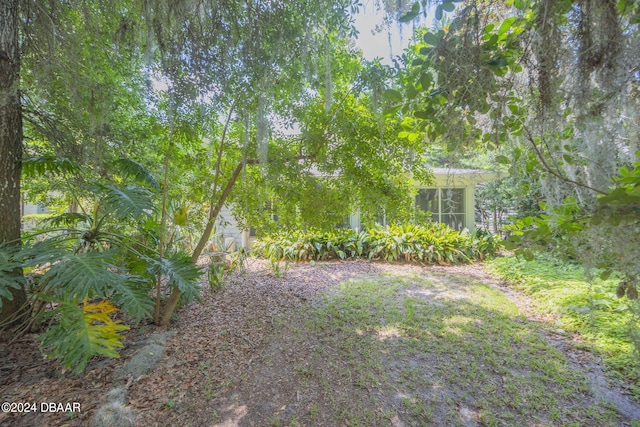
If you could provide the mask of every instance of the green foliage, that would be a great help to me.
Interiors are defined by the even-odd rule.
[[[616,373],[634,385],[632,391],[636,398],[640,398],[640,361],[637,356],[631,334],[639,335],[640,323],[632,311],[638,309],[637,301],[616,297],[616,290],[620,282],[619,276],[604,280],[596,278],[589,279],[583,268],[576,264],[559,261],[549,257],[538,256],[529,261],[516,257],[508,257],[496,258],[488,263],[490,270],[511,282],[513,286],[524,291],[533,297],[536,303],[534,309],[547,313],[551,313],[558,317],[558,326],[563,330],[569,332],[579,332],[584,341],[583,346],[598,352]]]
[[[115,166],[125,175],[134,178],[135,181],[141,184],[146,184],[156,191],[160,190],[160,186],[154,175],[140,163],[128,158],[120,158],[114,162]]]
[[[582,206],[575,197],[567,196],[559,206],[540,205],[548,212],[539,216],[522,218],[506,228],[511,234],[506,245],[531,259],[534,249],[555,250],[559,256],[565,255],[577,259],[587,267],[601,269],[603,275],[609,275],[613,271],[618,271],[627,276],[630,282],[635,284],[640,273],[633,252],[637,246],[638,213],[640,213],[640,161],[632,167],[621,167],[618,176],[612,178],[616,185],[606,193],[599,196],[595,207]]]
[[[49,326],[40,338],[43,346],[48,349],[50,356],[59,358],[61,363],[75,372],[81,372],[89,359],[95,355],[117,358],[117,348],[122,347],[122,337],[117,333],[127,327],[111,319],[119,309],[136,323],[150,316],[155,305],[150,292],[162,276],[168,278],[167,286],[180,288],[187,301],[198,297],[199,288],[197,283],[201,273],[188,257],[175,251],[160,256],[157,246],[156,203],[154,193],[144,188],[131,185],[98,182],[74,188],[76,192],[83,195],[76,201],[81,213],[68,212],[42,220],[39,229],[25,236],[22,248],[0,247],[0,295],[6,296],[10,288],[16,286],[14,271],[20,269],[36,273],[33,280],[23,282],[32,300],[47,303],[52,308],[42,313],[33,312],[33,316],[44,316],[50,319]],[[137,167],[137,178],[145,177]],[[147,185],[151,182],[147,179],[142,179]]]
[[[151,265],[151,269],[155,274],[155,276],[163,276],[169,278],[169,287],[176,287],[181,291],[186,303],[195,298],[199,300],[199,289],[197,282],[202,274],[202,272],[191,260],[187,254],[179,253],[175,253],[168,258],[154,259],[150,259]]]
[[[247,256],[247,252],[243,247],[233,252],[212,252],[208,253],[209,257],[209,264],[207,270],[207,280],[211,289],[215,292],[220,291],[224,285],[225,277],[238,269],[242,274],[246,273],[244,262]]]
[[[288,260],[283,261],[270,258],[268,261],[270,269],[276,278],[281,278],[287,273],[290,268],[290,264]]]
[[[464,263],[477,259],[482,259],[487,255],[493,255],[498,247],[498,239],[493,235],[479,231],[473,235],[459,232],[442,223],[429,223],[422,225],[406,224],[396,224],[386,227],[378,226],[368,230],[369,236],[369,243],[368,258],[373,259],[383,259],[389,261],[403,259],[407,261],[435,263],[439,264]]]
[[[357,258],[365,254],[366,241],[368,236],[366,232],[358,233],[349,229],[339,229],[325,232],[312,230],[307,232],[298,231],[284,232],[261,238],[254,243],[254,252],[272,261],[278,261],[284,259],[296,261],[319,260],[332,258],[337,259]]]
[[[523,50],[520,39],[523,32],[531,26],[531,14],[506,18],[500,25],[487,24],[485,12],[476,6],[464,7],[444,28],[436,28],[428,31],[421,29],[416,32],[413,43],[402,58],[403,66],[399,71],[398,84],[404,94],[401,100],[396,101],[397,109],[389,110],[390,114],[402,113],[400,138],[418,139],[424,134],[431,143],[442,143],[447,145],[450,151],[492,141],[496,143],[505,141],[508,135],[522,133],[523,110],[518,108],[518,98],[512,93],[510,98],[502,95],[499,89],[508,84],[505,75],[522,71],[520,60]],[[453,11],[454,5],[449,1],[436,7],[436,19],[442,20],[444,11]],[[502,126],[483,127],[481,118],[499,122]]]
[[[83,371],[91,357],[98,355],[109,357],[118,357],[117,349],[123,346],[122,341],[124,337],[117,333],[129,328],[118,321],[112,320],[111,315],[118,310],[110,303],[104,300],[97,303],[92,303],[85,301],[81,305],[76,298],[60,302],[57,308],[46,314],[59,316],[59,320],[39,337],[43,345],[50,348],[49,356],[59,357],[62,364],[76,373]]]
[[[76,162],[66,158],[45,155],[41,156],[29,157],[22,160],[22,175],[26,178],[31,178],[41,176],[48,174],[61,175],[71,175],[76,174],[82,171],[82,167]]]
[[[576,260],[584,266],[591,275],[597,274],[602,280],[616,273],[623,278],[616,291],[619,297],[626,297],[630,300],[637,300],[640,283],[640,267],[637,261],[637,250],[640,244],[640,225],[638,221],[640,210],[640,162],[636,162],[633,167],[621,167],[618,177],[613,177],[615,186],[597,199],[596,207],[581,206],[575,197],[566,197],[560,206],[543,206],[548,213],[533,217],[526,217],[518,220],[510,226],[504,227],[511,233],[505,245],[531,262],[540,250],[551,251],[559,258]],[[636,347],[640,351],[640,335],[637,328],[631,334]],[[636,309],[629,312],[635,316],[633,322],[639,323],[640,311]]]
[[[310,260],[364,258],[390,261],[403,260],[413,262],[420,262],[444,264],[468,262],[494,254],[499,247],[499,240],[491,234],[481,231],[471,234],[458,232],[441,223],[428,223],[423,225],[399,224],[384,226],[377,225],[365,231],[358,232],[348,229],[341,229],[328,232],[315,231],[282,233],[259,239],[254,246],[256,253],[272,261],[278,261],[284,259],[296,261]]]

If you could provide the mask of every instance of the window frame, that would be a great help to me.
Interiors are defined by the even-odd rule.
[[[461,187],[453,186],[451,187],[422,187],[418,188],[418,194],[416,194],[415,203],[416,208],[424,211],[424,212],[432,212],[432,218],[437,222],[444,223],[453,228],[459,229],[443,219],[447,216],[461,217],[462,218],[460,231],[468,227],[467,222],[467,211],[465,210],[467,202],[466,199],[466,191],[467,187]],[[458,212],[448,212],[443,211],[444,203],[443,191],[447,191],[450,190],[460,190],[461,192],[460,205],[462,210]],[[421,208],[418,202],[419,194],[421,190],[436,190],[436,193],[438,212],[425,211]]]

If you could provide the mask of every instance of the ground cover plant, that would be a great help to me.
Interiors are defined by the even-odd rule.
[[[617,298],[616,291],[620,281],[614,277],[602,281],[598,276],[588,280],[583,268],[578,265],[559,261],[547,257],[539,256],[529,261],[520,257],[502,257],[491,260],[487,265],[489,270],[506,279],[517,289],[524,291],[533,298],[539,311],[553,314],[557,319],[555,327],[568,333],[579,333],[582,341],[580,345],[597,352],[616,375],[629,381],[631,394],[640,401],[640,361],[632,339],[632,334],[640,329],[637,318],[632,311],[638,300],[630,300],[625,297]]]
[[[474,233],[459,232],[442,223],[427,223],[419,225],[407,223],[384,226],[377,225],[359,232],[348,229],[341,229],[330,231],[286,231],[259,239],[254,246],[254,253],[273,261],[288,260],[292,261],[361,258],[390,261],[402,260],[407,261],[442,264],[461,263],[484,259],[487,255],[493,255],[499,247],[499,241],[497,237],[481,230]]]

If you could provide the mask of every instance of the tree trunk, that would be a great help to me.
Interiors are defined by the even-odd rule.
[[[22,114],[20,102],[19,87],[20,54],[18,39],[18,0],[2,0],[0,4],[0,219],[0,244],[20,245],[21,211],[20,188],[22,148]],[[18,320],[21,316],[20,309],[26,310],[26,293],[23,287],[16,289],[10,289],[13,300],[3,299],[0,311],[0,324],[13,320]],[[17,276],[21,275],[22,271],[15,271]]]
[[[195,264],[211,235],[217,217],[231,191],[245,164],[252,163],[256,163],[255,161],[239,162],[216,204],[212,203],[209,211],[208,220],[202,235],[192,254],[192,260]],[[174,287],[164,309],[160,325],[167,325],[183,293],[176,287]]]

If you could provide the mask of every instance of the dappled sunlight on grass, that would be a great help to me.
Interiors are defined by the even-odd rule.
[[[368,390],[392,388],[396,397],[396,410],[402,419],[410,424],[417,420],[429,420],[429,425],[455,425],[473,421],[488,425],[501,424],[531,426],[539,424],[615,425],[615,417],[605,409],[599,412],[587,413],[581,402],[591,399],[594,407],[600,405],[590,396],[584,377],[571,369],[561,353],[554,349],[536,332],[535,328],[501,292],[482,283],[456,276],[424,278],[416,274],[401,275],[379,274],[350,280],[340,285],[337,292],[328,295],[307,314],[307,324],[319,337],[323,350],[319,360],[330,358],[344,360],[348,370],[345,374],[360,387]]]
[[[628,309],[629,302],[626,298],[618,299],[615,293],[618,280],[610,279],[605,281],[595,278],[590,282],[586,281],[583,271],[579,266],[552,262],[548,260],[527,261],[513,257],[494,258],[488,265],[491,271],[509,280],[513,287],[524,291],[533,298],[535,308],[540,311],[553,314],[556,319],[554,327],[562,331],[579,332],[582,347],[597,351],[616,374],[627,379],[631,385],[632,392],[636,398],[640,400],[640,362],[630,338],[630,328],[634,321],[631,313]],[[636,321],[635,328],[640,328]]]
[[[381,328],[376,330],[376,333],[380,341],[383,341],[390,338],[397,338],[401,337],[401,331],[398,329],[394,327],[383,327]]]

